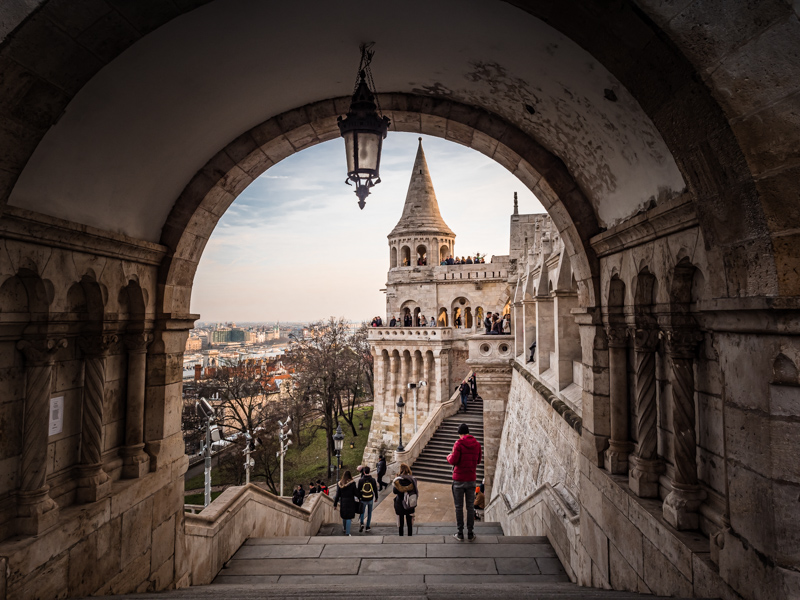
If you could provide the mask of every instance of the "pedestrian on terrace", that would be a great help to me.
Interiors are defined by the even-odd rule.
[[[482,461],[482,449],[480,444],[469,432],[469,426],[463,422],[458,429],[459,439],[454,444],[452,453],[447,456],[447,462],[454,466],[452,489],[455,507],[457,526],[457,533],[453,536],[459,541],[464,541],[464,518],[463,511],[465,500],[467,511],[467,539],[473,542],[475,538],[474,531],[475,509],[474,505],[477,474],[476,476],[477,465]]]
[[[376,466],[377,474],[378,490],[379,492],[389,486],[383,480],[383,478],[386,473],[387,469],[387,465],[385,459],[383,455],[381,455]]]
[[[359,500],[357,498],[357,487],[355,482],[352,477],[351,472],[347,469],[338,484],[334,502],[334,509],[340,504],[340,514],[343,524],[343,532],[345,536],[350,536],[351,523],[356,514],[356,504]]]
[[[404,536],[404,519],[407,527],[409,537],[412,537],[413,521],[418,498],[418,492],[417,481],[412,475],[411,469],[406,463],[400,465],[400,475],[393,480],[394,505],[400,536]]]
[[[360,525],[359,532],[363,532],[365,527],[364,520],[365,514],[367,514],[366,525],[366,531],[370,532],[370,527],[377,487],[377,483],[374,478],[370,475],[370,466],[364,466],[361,471],[361,476],[357,485],[358,493],[361,503]]]
[[[484,321],[485,333],[485,334],[489,334],[491,332],[492,324],[492,312],[487,312],[487,315]]]

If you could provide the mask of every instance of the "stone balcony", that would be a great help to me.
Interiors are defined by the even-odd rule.
[[[448,341],[453,339],[454,335],[454,328],[450,327],[380,327],[368,329],[368,340],[371,342],[383,341],[400,343],[422,341]]]
[[[437,281],[464,280],[495,281],[508,279],[509,263],[497,263],[417,266],[396,267],[389,270],[388,275],[388,284],[405,283],[415,281]]]

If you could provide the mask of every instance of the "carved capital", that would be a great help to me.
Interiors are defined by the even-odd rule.
[[[86,335],[79,337],[78,342],[81,351],[87,356],[100,357],[106,355],[113,344],[117,343],[119,339],[117,335],[109,334],[95,334],[93,335]]]
[[[135,334],[128,334],[123,337],[123,343],[127,351],[132,354],[137,354],[146,353],[148,346],[153,342],[153,335],[150,333],[139,333]]]
[[[624,325],[610,325],[606,327],[606,333],[609,347],[624,348],[628,345],[629,330]]]
[[[659,338],[659,333],[657,329],[653,328],[634,328],[631,332],[634,342],[634,347],[636,351],[643,352],[654,352],[657,346]]]
[[[52,365],[57,351],[67,346],[67,339],[37,338],[39,339],[25,339],[21,340],[17,343],[17,347],[24,356],[27,363],[31,365]]]
[[[687,359],[694,358],[697,347],[703,340],[703,333],[697,329],[682,328],[676,329],[667,329],[664,333],[664,337],[666,345],[666,350],[668,354],[674,357]]]

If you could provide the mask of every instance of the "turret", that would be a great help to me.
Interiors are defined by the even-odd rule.
[[[453,255],[455,235],[444,221],[440,213],[430,174],[422,146],[422,138],[419,138],[419,144],[402,215],[396,226],[388,236],[390,251],[390,269],[406,266],[415,266],[419,264],[438,265],[441,260]]]

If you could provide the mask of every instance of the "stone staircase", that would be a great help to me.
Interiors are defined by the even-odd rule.
[[[452,467],[446,462],[446,457],[452,450],[454,444],[459,437],[457,431],[460,423],[468,423],[471,433],[483,446],[483,399],[479,397],[474,401],[469,401],[467,413],[460,413],[445,419],[433,435],[412,466],[413,476],[422,481],[450,484],[452,480]],[[477,469],[477,482],[482,482],[484,475],[483,460]]]
[[[452,537],[454,523],[425,523],[416,526],[412,537],[398,537],[394,524],[375,524],[371,532],[344,537],[340,524],[323,525],[318,536],[258,538],[250,538],[226,564],[211,585],[155,594],[132,594],[124,598],[170,599],[174,598],[244,600],[260,598],[379,598],[383,600],[405,599],[546,600],[627,600],[653,598],[632,593],[583,588],[571,583],[546,537],[505,536],[499,523],[475,523],[477,538],[474,542],[459,542]]]

